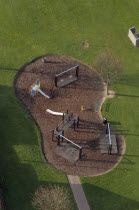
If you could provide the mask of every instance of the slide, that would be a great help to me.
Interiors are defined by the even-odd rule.
[[[51,98],[38,88],[37,89],[38,93],[39,92],[44,96],[49,99]]]
[[[56,115],[63,116],[63,113],[65,116],[65,113],[57,112],[52,111],[49,109],[46,110],[46,111],[51,114]]]

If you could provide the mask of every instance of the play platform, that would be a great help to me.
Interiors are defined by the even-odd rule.
[[[105,154],[108,153],[109,147],[109,135],[107,134],[100,137],[100,149],[101,153]],[[116,135],[111,135],[112,148],[111,153],[112,154],[117,154],[118,152],[117,146]]]
[[[79,158],[79,150],[74,147],[68,143],[64,142],[62,143],[58,146],[57,147],[56,151],[58,155],[59,155],[71,162],[76,162]]]

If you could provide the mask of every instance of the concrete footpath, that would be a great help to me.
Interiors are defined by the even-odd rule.
[[[80,180],[78,176],[68,175],[67,176],[69,181],[74,197],[77,204],[78,209],[81,210],[90,210],[90,208],[86,199],[82,186]]]

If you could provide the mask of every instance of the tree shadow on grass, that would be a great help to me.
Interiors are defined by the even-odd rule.
[[[33,210],[32,204],[32,200],[35,192],[40,186],[47,187],[50,185],[58,185],[62,187],[63,187],[69,191],[70,201],[71,199],[71,203],[75,208],[73,209],[76,209],[76,204],[75,204],[73,196],[69,187],[68,183],[53,182],[49,181],[50,182],[44,181],[40,181],[40,179],[38,179],[38,176],[35,171],[33,166],[32,165],[32,161],[28,161],[28,163],[24,164],[20,162],[16,154],[12,150],[12,154],[10,154],[10,161],[6,158],[2,158],[0,154],[0,156],[2,163],[0,169],[0,184],[3,190],[4,196],[4,200],[6,208],[6,210],[12,210],[10,209],[19,210],[25,210],[25,209],[29,210]],[[39,167],[42,169],[44,167],[48,168],[47,163],[46,166],[42,165],[45,163],[39,163]],[[36,165],[38,168],[38,164],[36,161]],[[49,169],[46,170],[47,174]],[[45,177],[43,173],[43,180],[44,178]],[[15,157],[11,157],[11,155],[14,156]]]
[[[11,70],[18,71],[19,69],[7,67],[0,67],[0,70]]]
[[[0,143],[1,147],[0,158],[1,162],[0,169],[0,184],[3,190],[4,194],[4,199],[8,210],[12,209],[17,210],[32,210],[33,208],[31,204],[32,196],[36,190],[40,185],[46,186],[52,182],[42,181],[40,177],[43,177],[43,180],[47,180],[51,174],[50,170],[52,171],[52,175],[59,173],[58,171],[53,171],[43,157],[39,142],[38,141],[38,132],[29,114],[25,109],[23,105],[19,103],[15,96],[12,88],[4,86],[0,86],[0,113],[1,117],[0,124]],[[69,184],[56,183],[69,189]]]
[[[127,157],[125,156],[130,157],[139,157],[139,155],[130,154],[126,154],[123,156]]]
[[[33,124],[32,118],[24,107],[18,100],[14,94],[13,90],[11,87],[7,87],[3,86],[0,85],[0,102],[1,100],[0,108],[1,118],[2,120],[0,124],[0,128],[1,134],[4,133],[4,137],[8,140],[8,143],[13,144],[19,145],[20,144],[28,144],[26,145],[33,144],[38,144],[37,140],[38,139],[33,137],[39,135],[34,123]]]
[[[12,88],[3,86],[0,86],[0,102],[1,100],[0,109],[1,116],[0,127],[0,133],[1,135],[0,142],[2,149],[0,153],[1,164],[0,171],[0,183],[4,191],[4,195],[7,206],[7,209],[13,209],[17,210],[26,209],[32,209],[30,202],[30,193],[34,193],[35,190],[39,183],[36,173],[33,168],[30,164],[22,164],[18,156],[26,156],[26,152],[24,146],[28,147],[38,145],[37,138],[37,134],[35,129],[31,122],[31,119],[26,118],[27,112],[23,108],[23,107],[16,99]],[[20,150],[17,154],[15,148],[15,147]],[[29,131],[29,127],[31,128],[31,132]]]
[[[119,84],[126,85],[130,86],[139,87],[139,74],[135,74],[131,75],[123,75],[119,82]]]
[[[109,121],[110,124],[115,126],[120,125],[121,125],[121,123],[116,121]]]
[[[139,95],[133,95],[121,94],[115,94],[116,96],[120,96],[133,97],[139,97]]]
[[[14,153],[14,151],[11,151],[9,156],[10,160],[6,157],[5,158],[0,156],[2,163],[0,169],[0,183],[3,189],[4,193],[4,198],[6,205],[7,209],[22,210],[26,209],[30,210],[32,209],[31,202],[31,194],[34,193],[39,184],[38,178],[33,168],[30,164],[22,164],[20,163],[18,158]]]
[[[83,184],[83,187],[85,191],[85,195],[86,195],[89,202],[89,204],[91,208],[91,210],[127,210],[135,210],[139,209],[139,202],[136,201],[125,197],[117,194],[108,190],[101,188],[91,184]]]
[[[117,161],[111,160],[104,160],[106,159],[101,160],[93,159],[89,159],[83,158],[83,161],[88,161],[95,162],[99,163],[97,162],[107,163],[105,162],[113,164],[115,163],[116,165]],[[126,159],[124,162],[122,159],[121,164],[133,165],[136,163],[132,161],[130,161],[130,160],[126,158]]]

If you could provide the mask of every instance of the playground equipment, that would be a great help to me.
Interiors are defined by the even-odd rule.
[[[49,109],[46,110],[46,111],[51,114],[56,115],[62,116],[66,114],[65,113],[59,112],[55,112]]]
[[[64,71],[56,75],[55,76],[55,86],[59,88],[62,87],[63,87],[77,80],[78,80],[79,74],[79,66],[77,65]],[[58,78],[61,78],[59,81]]]
[[[103,117],[103,125],[107,126],[106,127],[106,134],[104,134],[100,135],[100,142],[99,146],[100,144],[100,149],[101,153],[106,154],[108,153],[108,155],[117,154],[118,154],[118,150],[117,143],[116,135],[115,134],[111,134],[110,125],[110,124],[105,117],[104,119]]]
[[[103,118],[103,124],[106,125],[108,124],[106,123],[108,123],[106,118]]]
[[[38,91],[40,93],[45,97],[49,99],[51,98],[43,92],[40,88],[40,79],[39,77],[36,81],[36,83],[35,83],[30,87],[29,92],[30,96],[34,97],[37,93]]]
[[[52,141],[54,141],[54,136],[56,137],[57,141],[57,145],[59,146],[62,139],[62,143],[64,139],[70,143],[74,146],[78,148],[79,150],[79,158],[81,158],[82,154],[82,147],[81,147],[70,140],[64,136],[64,131],[73,125],[74,125],[74,131],[75,129],[75,128],[79,126],[79,116],[73,117],[73,113],[72,112],[70,116],[68,113],[68,109],[67,112],[67,113],[63,115],[63,119],[61,123],[53,130],[52,131]],[[56,113],[58,112],[53,112]],[[61,116],[61,113],[60,114]]]
[[[42,60],[43,63],[46,63],[47,62],[46,57],[43,57]]]
[[[85,111],[86,110],[85,106],[82,105],[81,107],[81,111]]]
[[[71,126],[74,125],[74,131],[75,129],[75,128],[79,126],[79,116],[73,117],[73,116],[72,112],[71,115],[67,114],[66,113],[63,117],[63,119],[60,124],[56,127],[55,131],[55,135],[57,135],[61,132],[62,132]]]
[[[62,120],[59,125],[55,128],[56,129],[52,131],[52,140],[53,142],[53,137],[56,136],[58,136],[59,133],[64,132],[64,130],[65,130],[71,126],[74,125],[74,131],[75,129],[75,128],[79,126],[79,116],[73,117],[73,113],[72,112],[69,116],[68,111],[68,109],[66,114],[65,112],[62,116]]]
[[[111,154],[112,148],[112,143],[111,136],[110,127],[110,123],[107,123],[106,134],[108,134],[109,141],[108,154]]]
[[[58,145],[60,145],[60,138],[62,138],[62,142],[63,142],[63,138],[64,139],[70,143],[74,146],[78,148],[79,150],[79,160],[81,158],[82,154],[82,147],[75,143],[70,140],[61,134],[59,134],[58,137]]]

